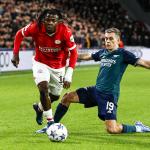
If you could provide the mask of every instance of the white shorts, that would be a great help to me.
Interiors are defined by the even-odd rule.
[[[49,92],[54,95],[58,95],[58,97],[61,93],[63,88],[63,80],[65,73],[65,67],[57,69],[54,69],[42,63],[35,61],[33,57],[32,62],[33,60],[33,65],[32,67],[34,80],[37,86],[40,82],[45,81],[49,82]]]

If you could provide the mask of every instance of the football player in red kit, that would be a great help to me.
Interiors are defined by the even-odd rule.
[[[36,84],[39,90],[40,96],[40,103],[32,105],[36,113],[36,120],[39,125],[41,125],[43,120],[43,116],[45,116],[47,120],[47,127],[54,122],[52,113],[51,104],[53,101],[58,100],[60,95],[63,88],[69,88],[72,81],[73,70],[75,66],[77,58],[77,53],[76,46],[71,30],[63,21],[63,15],[59,10],[55,9],[46,9],[41,12],[36,21],[31,22],[30,24],[24,27],[17,32],[15,37],[12,62],[15,67],[18,67],[19,61],[19,49],[24,37],[32,37],[35,44],[35,55],[33,59],[33,76]],[[65,73],[66,60],[69,54],[70,56],[69,61],[69,65]],[[39,133],[47,131],[45,127],[44,129],[39,131]]]

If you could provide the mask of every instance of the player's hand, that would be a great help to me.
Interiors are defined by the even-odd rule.
[[[64,80],[63,88],[67,89],[70,88],[71,82],[65,81]]]
[[[71,88],[70,87],[72,81],[73,69],[72,67],[68,67],[65,74],[63,81],[64,85],[63,83],[63,86],[65,89]]]
[[[17,68],[19,63],[19,55],[18,54],[14,54],[12,59],[11,60],[12,64]]]

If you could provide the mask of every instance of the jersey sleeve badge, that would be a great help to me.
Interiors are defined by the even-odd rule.
[[[74,42],[74,38],[72,34],[70,37],[70,41],[73,42]]]

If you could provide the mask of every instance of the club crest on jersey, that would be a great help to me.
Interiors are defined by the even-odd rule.
[[[70,41],[73,42],[74,42],[74,39],[73,34],[70,38]]]
[[[61,41],[59,40],[55,40],[55,44],[61,44]]]

